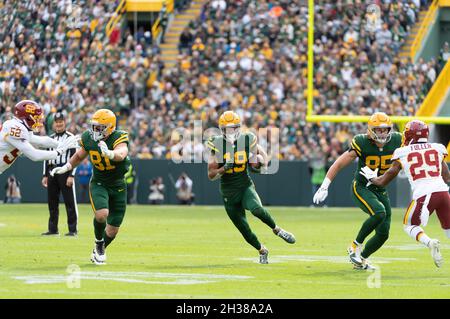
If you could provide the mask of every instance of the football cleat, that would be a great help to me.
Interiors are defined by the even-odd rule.
[[[106,257],[104,240],[98,241],[96,240],[95,246],[92,253],[91,257],[91,261],[96,264],[99,265],[105,264],[106,261]]]
[[[356,270],[361,270],[374,271],[376,269],[373,265],[372,266],[368,260],[362,257],[361,258],[361,265],[356,265],[355,263],[353,268]]]
[[[292,244],[296,242],[295,236],[293,234],[286,231],[280,228],[278,232],[275,234],[285,240],[286,242]]]
[[[48,231],[41,234],[43,236],[59,236],[59,232],[52,232]]]
[[[430,252],[431,250],[431,255],[433,259],[435,264],[438,268],[442,266],[443,260],[443,258],[440,252],[440,244],[439,240],[435,239],[432,239],[429,244]]]
[[[353,241],[347,250],[350,262],[355,266],[357,267],[361,267],[362,265],[361,250],[362,252],[362,245],[357,243]]]
[[[261,252],[260,250],[259,259],[259,263],[262,264],[268,264],[268,253],[269,253],[267,249],[263,246],[261,250],[263,251]]]

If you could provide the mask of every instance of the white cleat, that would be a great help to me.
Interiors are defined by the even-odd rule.
[[[433,258],[435,265],[439,268],[442,266],[443,262],[443,258],[440,252],[440,244],[439,240],[435,239],[431,239],[433,240],[430,240],[429,246],[432,258]]]
[[[106,260],[105,245],[103,240],[99,241],[96,240],[94,249],[93,249],[91,257],[91,261],[96,264],[98,265],[102,265],[106,264]]]
[[[262,249],[263,251],[261,252],[260,250],[259,257],[259,263],[262,264],[268,264],[268,254],[269,252],[263,245]]]
[[[363,265],[363,261],[361,256],[362,246],[361,244],[357,244],[353,242],[350,245],[347,250],[350,262],[356,267],[354,268],[361,268]]]
[[[293,234],[286,231],[280,228],[280,229],[276,235],[280,237],[286,241],[288,243],[292,244],[296,242],[295,236]]]

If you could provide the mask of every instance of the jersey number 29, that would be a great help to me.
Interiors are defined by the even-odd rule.
[[[432,149],[427,151],[423,153],[417,152],[413,152],[408,155],[407,159],[410,164],[410,173],[414,181],[418,179],[429,177],[435,177],[440,176],[440,166],[438,152]]]

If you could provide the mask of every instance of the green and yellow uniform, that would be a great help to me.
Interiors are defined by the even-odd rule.
[[[232,144],[225,139],[222,135],[214,136],[207,141],[206,146],[215,157],[220,168],[228,161],[234,161],[233,168],[225,171],[220,180],[220,192],[222,196],[226,212],[233,223],[237,227],[248,243],[257,249],[261,249],[261,244],[251,230],[247,222],[244,210],[248,210],[254,215],[270,227],[273,228],[277,225],[262,204],[249,173],[249,167],[248,163],[252,150],[256,153],[257,137],[251,132],[241,133],[237,140]]]
[[[374,185],[366,186],[368,182],[366,178],[359,173],[362,167],[367,166],[374,170],[378,168],[378,176],[383,174],[392,166],[391,159],[394,151],[402,145],[402,135],[397,132],[393,132],[390,140],[384,146],[378,147],[372,139],[366,134],[360,134],[355,136],[351,141],[349,151],[354,151],[358,157],[358,166],[351,187],[351,195],[356,204],[365,212],[371,216],[366,222],[368,226],[362,228],[357,238],[357,242],[362,243],[367,235],[370,229],[375,228],[376,234],[373,240],[368,242],[362,256],[366,258],[380,247],[387,240],[389,233],[391,218],[391,210],[390,203],[387,191],[384,187],[379,187]]]
[[[98,146],[98,142],[92,139],[90,131],[86,131],[82,134],[81,141],[81,145],[88,154],[90,160],[93,166],[93,174],[90,183],[89,192],[92,208],[94,212],[101,209],[109,209],[109,214],[107,220],[108,224],[116,227],[120,227],[125,214],[127,198],[127,187],[124,176],[127,172],[131,162],[128,156],[122,161],[118,162],[111,160],[107,157],[101,155],[101,151]],[[124,131],[115,130],[104,140],[110,150],[114,149],[119,144],[124,143],[129,144],[128,133]]]

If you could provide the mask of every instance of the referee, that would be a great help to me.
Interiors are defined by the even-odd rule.
[[[64,174],[52,176],[49,174],[53,168],[65,165],[76,151],[76,147],[71,149],[68,149],[66,153],[61,155],[53,160],[44,161],[44,170],[43,174],[42,185],[47,188],[48,198],[48,204],[50,216],[48,226],[48,231],[41,234],[46,236],[59,234],[58,228],[59,212],[59,201],[60,193],[62,193],[66,209],[67,215],[68,228],[69,232],[64,235],[67,236],[77,236],[77,226],[78,214],[74,181],[75,170],[73,170]],[[61,141],[74,134],[66,131],[66,122],[63,113],[58,111],[54,117],[54,123],[53,125],[55,133],[50,136],[58,141]]]

